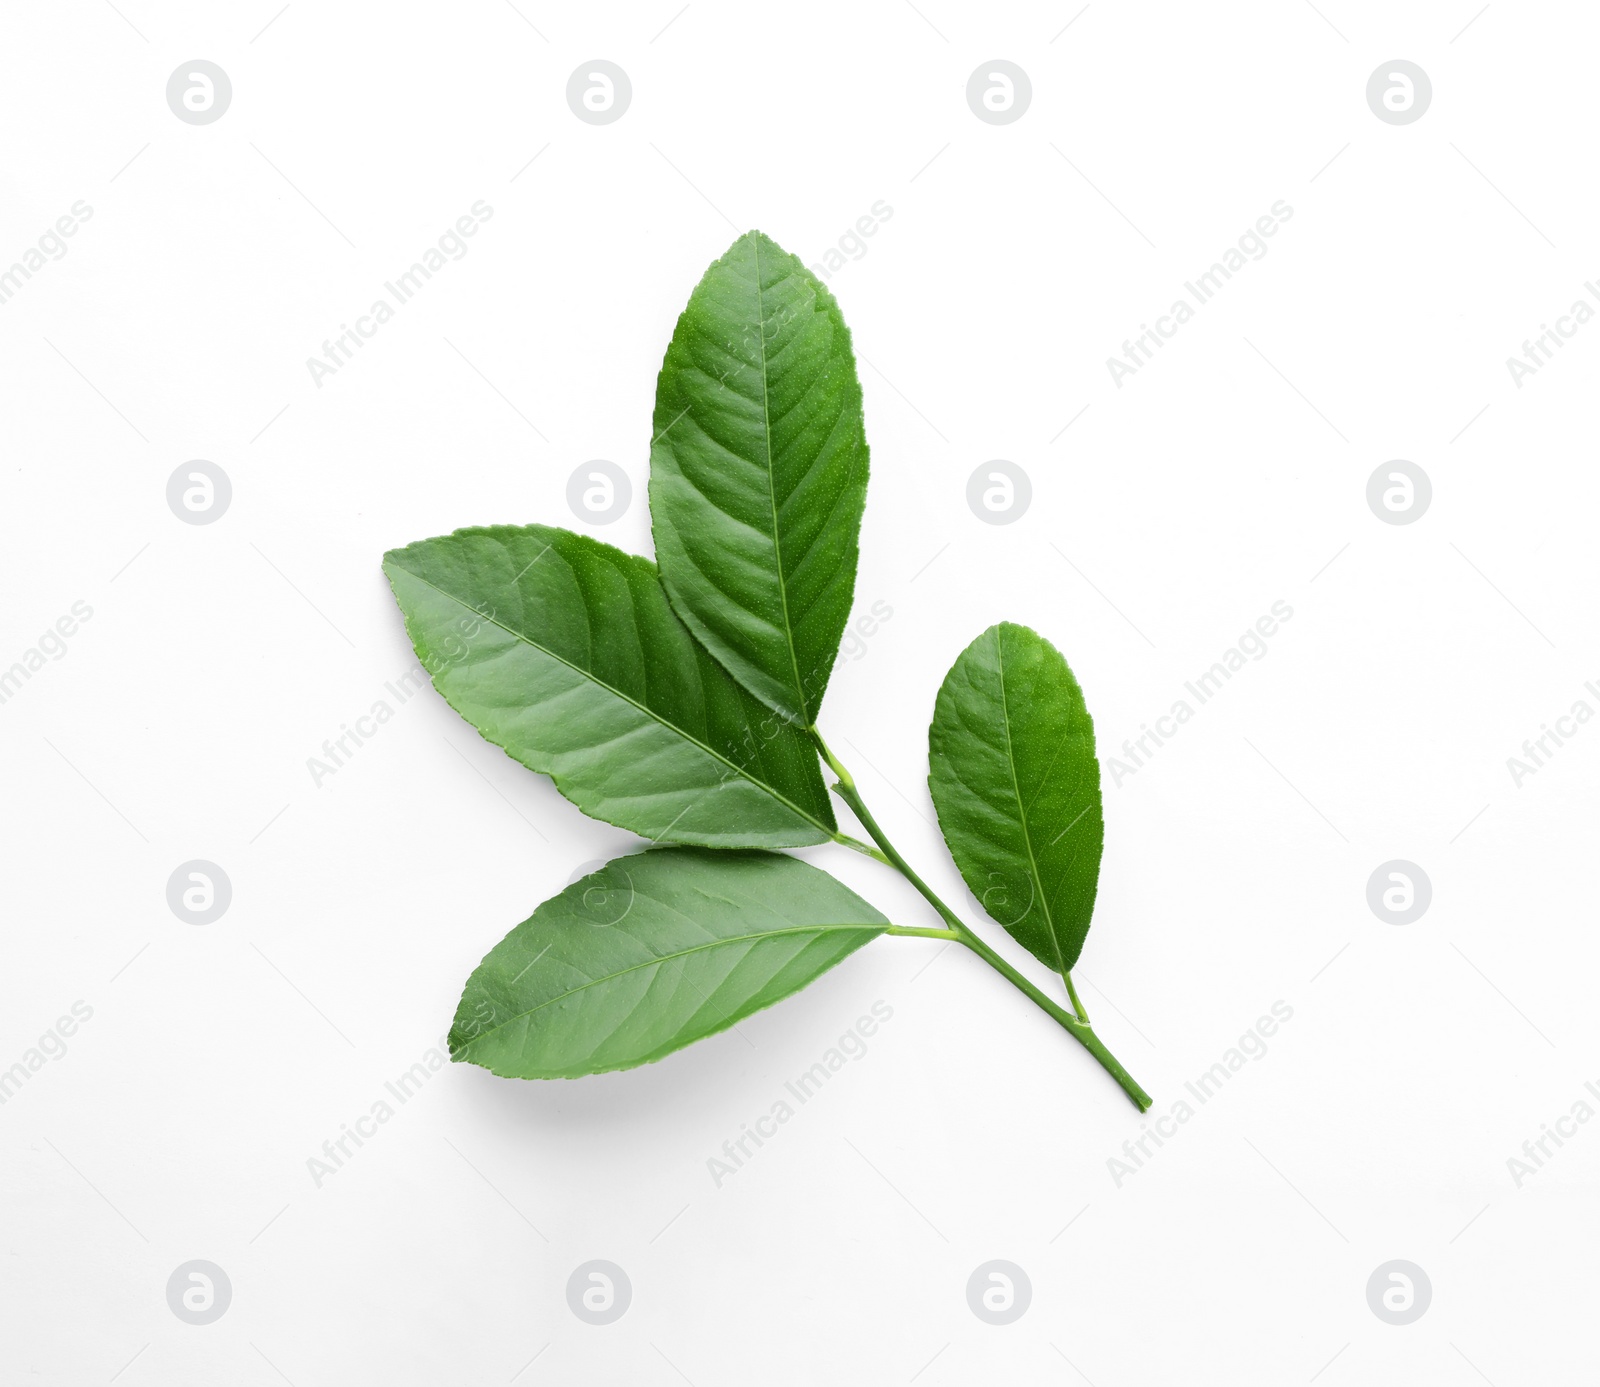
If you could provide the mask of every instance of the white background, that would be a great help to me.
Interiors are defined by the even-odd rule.
[[[5,1381],[52,1383],[938,1383],[1521,1384],[1588,1374],[1600,1123],[1584,1127],[1518,1188],[1506,1163],[1600,1081],[1593,984],[1594,723],[1516,787],[1505,762],[1596,680],[1594,325],[1517,389],[1505,364],[1596,277],[1594,12],[1581,4],[1114,4],[665,4],[233,5],[74,0],[8,8],[0,41],[0,263],[15,260],[80,198],[94,216],[0,311],[5,410],[0,667],[82,600],[94,617],[0,709],[6,885],[0,1068],[18,1060],[79,999],[94,1017],[0,1109]],[[1280,599],[1295,613],[1256,661],[1107,799],[1102,895],[1080,971],[1090,1014],[1164,1112],[1278,999],[1294,1011],[1268,1047],[1119,1187],[1107,1162],[1146,1126],[1094,1062],[971,956],[920,940],[882,939],[797,998],[653,1067],[574,1083],[519,1083],[450,1065],[319,1188],[306,1163],[438,1040],[479,957],[581,864],[631,847],[475,734],[428,690],[318,788],[305,763],[412,663],[378,560],[385,549],[471,523],[567,523],[566,478],[586,459],[614,459],[634,481],[633,508],[597,536],[649,553],[644,487],[655,372],[689,289],[740,229],[756,225],[813,263],[881,199],[894,214],[832,280],[860,352],[873,466],[856,601],[894,614],[834,677],[822,725],[902,850],[977,917],[939,840],[924,782],[932,694],[959,649],[997,618],[1032,623],[1069,656],[1110,756]],[[1117,388],[1104,363],[1280,198],[1293,219],[1148,365]],[[304,363],[480,198],[493,219],[351,362],[318,388]],[[719,1189],[706,1163],[877,1000],[894,1011],[869,1048]],[[628,71],[633,104],[614,125],[584,125],[565,104],[568,74],[598,56]],[[1026,469],[1035,499],[1015,525],[983,525],[965,504],[968,475],[995,457]],[[214,125],[183,124],[164,101],[168,74],[198,56],[230,74],[233,104]],[[1433,105],[1414,125],[1383,124],[1365,103],[1368,75],[1397,56],[1428,71]],[[1364,499],[1369,474],[1396,457],[1427,470],[1434,501],[1415,525],[1381,524]],[[1031,75],[1032,105],[1013,125],[985,125],[966,106],[968,74],[998,56]],[[234,500],[214,525],[179,524],[164,499],[168,475],[193,458],[225,469]],[[633,1305],[604,1329],[568,1311],[566,1277],[594,1257],[626,1268]],[[1006,1328],[968,1311],[967,1276],[994,1257],[1025,1269],[1033,1305]],[[202,928],[167,908],[167,876],[193,857],[225,868],[232,908]],[[196,1257],[226,1269],[232,1306],[204,1328],[168,1310],[167,1276]],[[1407,927],[1374,917],[1367,877],[1396,857],[1427,871],[1433,906]],[[1367,1277],[1392,1258],[1426,1270],[1432,1307],[1402,1328],[1368,1309]],[[936,923],[891,872],[837,849],[809,852],[905,924]]]

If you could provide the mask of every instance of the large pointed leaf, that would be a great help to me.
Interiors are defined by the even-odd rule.
[[[387,553],[384,565],[418,654],[443,696],[486,737],[533,769],[552,775],[558,788],[584,812],[651,839],[725,847],[802,846],[830,840],[835,826],[814,749],[803,736],[748,695],[693,640],[666,601],[651,563],[586,537],[544,526],[467,529]]]
[[[1003,622],[986,630],[960,654],[939,691],[930,733],[930,790],[946,842],[971,891],[998,922],[1048,967],[1065,975],[1079,958],[1094,907],[1103,841],[1100,777],[1092,723],[1080,687],[1062,655],[1038,634],[1023,626]]]
[[[760,700],[802,726],[814,724],[851,607],[868,470],[861,397],[848,331],[833,296],[800,261],[754,230],[741,237],[706,273],[677,324],[658,382],[651,454],[650,502],[658,563],[675,609],[702,643]]]
[[[642,1065],[723,1029],[797,991],[888,927],[878,911],[821,869],[785,855],[673,848],[619,858],[544,903],[487,955],[467,983],[449,1038],[452,1057],[513,1078],[568,1078]]]

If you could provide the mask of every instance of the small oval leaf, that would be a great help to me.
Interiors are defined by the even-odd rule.
[[[1065,975],[1078,960],[1093,912],[1103,843],[1101,789],[1092,722],[1081,690],[1062,654],[1030,628],[1003,622],[986,630],[959,655],[939,691],[930,732],[930,790],[944,838],[970,890],[991,916],[1051,970]]]

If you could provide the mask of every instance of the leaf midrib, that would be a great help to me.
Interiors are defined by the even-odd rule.
[[[630,973],[657,966],[700,952],[725,946],[801,934],[820,934],[850,930],[862,930],[881,934],[888,924],[862,924],[825,922],[720,938],[644,961],[588,981],[536,1005],[508,1017],[504,1022],[479,1033],[462,1048],[462,1053],[466,1053],[484,1039],[548,1006],[576,995],[590,988],[613,981]]]
[[[1021,823],[1023,841],[1027,850],[1030,873],[1034,884],[1035,896],[1044,915],[1048,934],[1055,954],[1057,971],[1065,978],[1067,974],[1059,938],[1048,897],[1041,880],[1029,830],[1027,809],[1021,796],[1012,741],[1002,633],[997,626],[995,637],[997,665],[999,670],[1003,728],[1006,741],[1006,760],[1011,776],[1014,797]]]
[[[397,567],[450,601],[471,610],[481,619],[500,628],[524,644],[579,674],[594,685],[605,690],[679,736],[731,770],[741,778],[758,787],[823,833],[827,839],[832,839],[834,832],[767,782],[756,777],[689,732],[596,675],[493,617],[487,616],[422,575],[397,563]]]
[[[799,675],[794,633],[787,602],[787,587],[783,564],[773,458],[765,331],[764,300],[762,285],[760,240],[751,232],[750,239],[754,255],[758,337],[760,342],[761,360],[762,405],[770,511],[772,519],[772,540],[786,645],[789,654],[795,694],[804,725],[809,726],[812,722],[806,697]]]

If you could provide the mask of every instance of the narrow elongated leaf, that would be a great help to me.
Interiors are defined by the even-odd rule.
[[[930,733],[930,790],[944,837],[968,886],[990,914],[1046,966],[1065,975],[1079,957],[1093,912],[1103,843],[1100,779],[1092,722],[1079,686],[1061,653],[1030,628],[1003,622],[986,630],[959,655],[939,691]]]
[[[815,752],[803,736],[744,692],[696,643],[672,612],[649,561],[562,529],[532,526],[467,529],[387,553],[384,565],[418,654],[445,699],[486,737],[534,770],[551,774],[562,793],[586,813],[651,839],[724,847],[798,846],[828,841],[835,827]]]
[[[675,609],[702,643],[757,697],[795,723],[813,725],[851,607],[868,470],[861,397],[848,331],[834,297],[799,260],[754,230],[741,237],[706,273],[677,324],[658,382],[651,454],[650,502],[658,563]]]
[[[785,855],[672,848],[619,858],[548,900],[489,953],[468,981],[449,1038],[453,1059],[477,1063],[499,1075],[526,1078],[570,1078],[645,1064],[723,1029],[803,988],[846,956],[883,932],[889,923],[878,911],[824,871]]]

